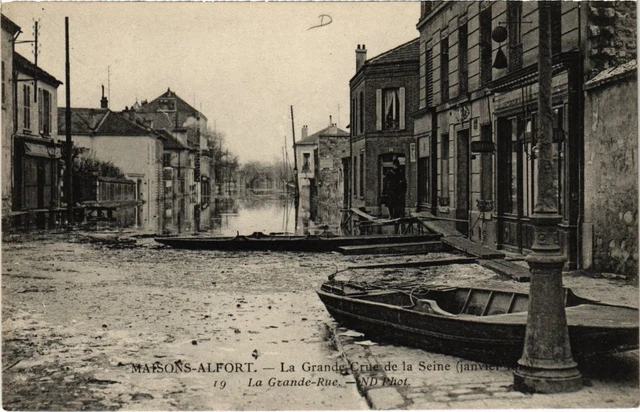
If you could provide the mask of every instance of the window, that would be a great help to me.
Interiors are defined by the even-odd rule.
[[[359,191],[357,174],[358,168],[358,163],[357,158],[355,155],[353,158],[353,167],[352,172],[353,180],[352,185],[353,183],[353,196],[357,198]]]
[[[445,102],[449,100],[449,51],[448,38],[446,37],[441,40],[440,68],[440,79],[442,102]]]
[[[459,80],[458,78],[459,86],[459,94],[465,94],[468,90],[468,32],[467,25],[466,23],[459,27],[458,34],[458,51],[459,55],[458,59],[459,65]]]
[[[426,94],[427,106],[431,107],[433,104],[433,49],[431,48],[427,51],[426,74]]]
[[[507,15],[509,31],[509,70],[511,71],[516,70],[522,67],[522,55],[523,51],[522,44],[522,1],[509,1],[507,4]]]
[[[351,136],[355,136],[357,134],[356,113],[356,99],[352,97],[351,106],[351,122],[350,126]]]
[[[29,130],[31,126],[31,89],[29,85],[23,83],[23,129]]]
[[[449,134],[443,134],[441,137],[441,182],[440,186],[441,190],[441,197],[448,199],[449,195]]]
[[[311,168],[310,161],[310,153],[303,153],[303,162],[302,171],[305,172],[310,172]]]
[[[485,85],[492,80],[492,41],[491,37],[492,25],[492,15],[491,8],[490,6],[480,12],[480,55],[481,85]]]
[[[562,17],[561,2],[551,1],[553,2],[549,2],[550,7],[551,25],[551,43],[552,55],[554,55],[561,52],[562,34]]]
[[[404,130],[405,126],[405,87],[398,88],[376,89],[376,130]]]
[[[359,193],[360,197],[364,197],[364,186],[365,188],[364,179],[364,153],[362,152],[360,153],[359,174],[359,185],[360,191]]]
[[[363,133],[364,131],[364,99],[363,92],[360,92],[359,99],[359,133]]]
[[[163,156],[163,167],[171,167],[171,153],[164,153]]]
[[[420,202],[423,204],[431,204],[431,191],[430,178],[431,174],[430,167],[430,156],[424,156],[419,159],[418,168],[418,173]]]
[[[40,133],[47,136],[51,134],[52,120],[52,109],[51,94],[48,90],[38,89],[38,114],[40,129],[39,128]]]
[[[395,130],[399,128],[399,119],[400,115],[399,110],[399,102],[398,89],[397,88],[393,89],[383,89],[383,110],[382,114],[383,128],[385,130]]]

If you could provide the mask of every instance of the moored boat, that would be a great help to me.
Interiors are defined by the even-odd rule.
[[[209,237],[155,237],[155,241],[175,248],[188,249],[233,251],[289,251],[312,252],[327,252],[336,251],[339,247],[346,246],[369,245],[391,243],[405,243],[438,240],[442,235],[429,233],[424,234],[387,235],[351,236],[323,236],[269,235],[257,232],[248,236],[241,235],[228,237],[219,236]]]
[[[505,290],[498,290],[464,287],[451,287],[423,286],[406,290],[371,288],[351,282],[330,279],[323,284],[318,294],[330,314],[343,325],[373,337],[443,353],[492,363],[513,364],[520,358],[523,349],[529,298],[528,294]],[[570,289],[565,289],[565,308],[572,351],[577,359],[594,355],[638,348],[639,314],[636,308],[606,304],[576,296]]]

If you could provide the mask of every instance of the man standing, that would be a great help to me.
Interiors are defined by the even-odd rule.
[[[401,170],[399,161],[397,158],[393,160],[393,167],[385,175],[383,189],[383,198],[389,210],[389,218],[392,219],[403,217],[405,210],[405,197],[407,186],[403,168]]]

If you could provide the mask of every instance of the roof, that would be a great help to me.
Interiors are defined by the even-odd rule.
[[[349,133],[343,130],[338,128],[336,124],[332,124],[326,128],[319,131],[295,143],[297,145],[312,145],[317,144],[319,137],[349,137],[350,135]]]
[[[172,92],[169,87],[166,92],[155,99],[145,104],[141,105],[135,110],[142,113],[153,113],[157,112],[160,107],[160,99],[175,99],[176,103],[176,111],[183,113],[199,113],[201,117],[207,120],[206,116],[205,116],[181,98],[173,91]]]
[[[3,14],[1,16],[1,25],[2,29],[7,31],[14,35],[22,30],[21,29],[21,28],[11,20]]]
[[[108,109],[80,108],[71,108],[71,135],[100,135],[123,136],[142,136],[152,134],[152,130],[136,123],[128,119],[120,113],[114,112]],[[58,132],[64,135],[66,128],[66,110],[63,106],[58,109]]]
[[[385,64],[419,60],[420,47],[419,42],[420,38],[416,38],[395,48],[390,50],[370,59],[366,60],[365,64]]]
[[[183,144],[171,134],[171,133],[164,129],[155,129],[155,130],[161,138],[163,142],[164,149],[169,150],[180,150],[189,149],[189,147]]]
[[[585,90],[591,89],[614,81],[629,76],[637,71],[637,60],[633,60],[628,62],[605,70],[601,72],[594,77],[590,80],[585,83]]]
[[[53,76],[34,64],[24,57],[18,53],[14,52],[14,63],[16,70],[25,74],[32,77],[36,78],[40,81],[44,81],[56,87],[57,87],[63,83],[58,80]]]

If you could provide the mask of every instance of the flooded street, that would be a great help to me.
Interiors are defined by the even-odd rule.
[[[239,198],[228,197],[217,199],[214,205],[215,211],[211,217],[210,230],[205,234],[210,234],[232,236],[238,233],[247,235],[254,232],[273,233],[296,233],[296,227],[295,220],[296,216],[293,198],[287,196],[280,199],[257,197],[249,197]]]
[[[357,409],[366,408],[354,385],[346,385],[344,376],[337,372],[302,372],[301,363],[322,364],[341,362],[327,338],[327,327],[332,321],[315,295],[315,288],[333,269],[324,256],[284,254],[227,254],[219,252],[187,252],[160,248],[149,238],[143,246],[130,249],[106,249],[101,246],[67,242],[59,240],[5,244],[3,282],[3,322],[4,408],[9,409],[229,409]],[[295,359],[295,372],[283,372],[281,362],[288,364]],[[297,388],[300,379],[309,379],[313,382]]]

